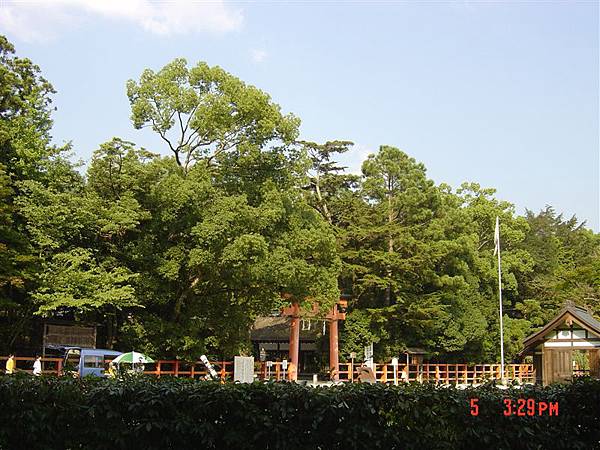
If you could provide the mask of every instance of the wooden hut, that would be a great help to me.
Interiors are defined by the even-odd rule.
[[[536,372],[536,382],[546,385],[555,382],[571,381],[574,376],[587,375],[600,378],[600,322],[591,315],[589,311],[570,302],[547,324],[541,329],[524,340],[524,349],[520,354],[521,356],[532,355],[534,368]]]

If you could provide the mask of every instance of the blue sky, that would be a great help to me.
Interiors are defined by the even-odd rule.
[[[56,143],[72,140],[77,157],[87,162],[97,145],[116,135],[166,155],[165,147],[149,130],[137,131],[131,127],[125,88],[126,79],[137,79],[144,68],[158,69],[176,57],[185,57],[191,64],[201,60],[221,67],[268,92],[285,112],[292,112],[302,119],[301,138],[310,140],[349,139],[357,144],[343,162],[356,172],[366,155],[382,144],[395,145],[426,165],[431,179],[457,187],[465,180],[498,189],[498,197],[513,202],[520,214],[527,208],[536,211],[549,204],[567,216],[575,214],[597,232],[600,228],[599,146],[599,11],[597,2],[361,2],[181,2],[62,0],[41,2],[0,0],[0,30],[16,45],[18,54],[36,61],[57,90],[54,135]]]

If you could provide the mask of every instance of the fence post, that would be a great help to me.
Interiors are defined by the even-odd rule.
[[[179,360],[176,360],[175,363],[175,368],[174,372],[175,377],[178,377],[179,375]]]

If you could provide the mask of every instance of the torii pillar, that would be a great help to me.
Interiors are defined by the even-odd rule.
[[[290,373],[290,379],[295,381],[297,379],[299,356],[300,333],[299,306],[297,302],[295,302],[289,307],[283,308],[282,315],[291,317],[289,347],[289,354],[290,362],[294,365],[295,373]]]
[[[328,313],[325,318],[329,323],[329,363],[331,376],[334,381],[339,380],[339,351],[338,320],[345,320],[346,316],[345,310],[347,306],[347,301],[340,299],[331,309]],[[295,373],[291,374],[290,379],[296,380],[298,371],[300,334],[299,323],[300,312],[298,302],[293,302],[290,306],[282,309],[282,316],[291,316],[289,347],[289,357],[295,368]],[[312,312],[314,314],[318,313],[318,307],[314,304]]]
[[[345,311],[347,304],[347,300],[339,300],[332,308],[325,318],[329,321],[329,361],[331,377],[332,381],[339,381],[339,347],[338,324],[338,320],[345,320],[346,316]]]

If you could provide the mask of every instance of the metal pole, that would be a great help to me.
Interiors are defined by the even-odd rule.
[[[504,353],[503,330],[503,316],[502,293],[501,270],[500,240],[498,240],[498,252],[497,250],[498,258],[498,276],[499,298],[499,302],[500,324],[500,339],[501,361],[501,378],[503,384],[505,380],[504,373]]]

